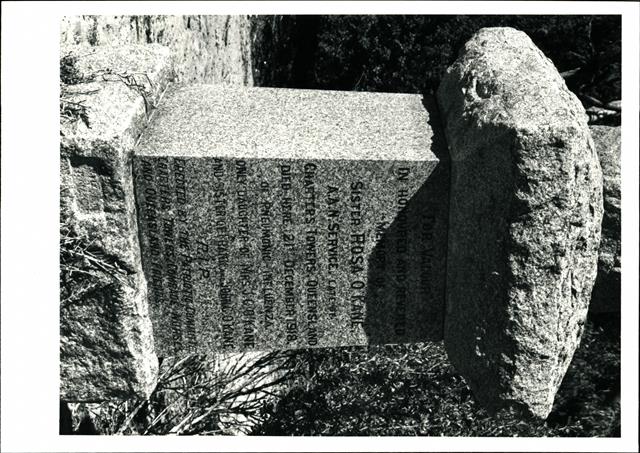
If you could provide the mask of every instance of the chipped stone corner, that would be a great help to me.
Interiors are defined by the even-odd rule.
[[[64,70],[73,74],[61,82],[60,168],[61,182],[60,202],[61,246],[60,367],[61,401],[99,401],[134,397],[147,398],[156,385],[158,366],[147,302],[147,287],[141,264],[132,175],[132,156],[135,143],[147,124],[150,115],[173,76],[171,55],[168,49],[159,45],[126,45],[122,46],[63,46],[60,57],[71,55]]]

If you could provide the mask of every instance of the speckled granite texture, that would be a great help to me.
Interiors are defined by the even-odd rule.
[[[526,34],[510,28],[486,28],[479,31],[466,43],[455,63],[447,71],[437,92],[451,155],[451,182],[445,344],[451,362],[466,379],[480,403],[492,411],[511,406],[544,419],[551,410],[555,394],[580,341],[596,272],[602,213],[602,174],[582,104],[568,89],[551,61],[537,48]]]
[[[71,52],[78,57],[76,68],[88,82],[64,86],[63,99],[86,106],[87,125],[82,119],[61,118],[60,160],[62,245],[76,243],[81,251],[70,249],[87,258],[74,265],[79,269],[62,272],[60,318],[60,399],[68,401],[99,401],[137,397],[147,398],[156,384],[158,363],[153,346],[153,333],[148,311],[146,282],[142,270],[135,211],[131,163],[134,144],[147,123],[147,111],[158,99],[168,84],[172,74],[169,50],[159,45],[139,46],[128,45],[116,47],[64,46],[62,55]],[[128,86],[116,75],[136,74],[140,88]]]
[[[448,175],[445,164],[436,157],[446,154],[442,137],[420,95],[269,89],[240,89],[210,86],[175,87],[166,96],[135,152],[134,171],[144,268],[150,286],[149,299],[158,355],[172,355],[186,352],[311,347],[416,341],[442,338]]]
[[[177,86],[169,89],[155,114],[156,118],[143,136],[136,154],[145,155],[197,157],[202,156],[257,158],[377,160],[424,160],[433,156],[430,150],[432,133],[427,112],[420,95],[299,90],[276,88],[238,88],[219,85]]]
[[[253,85],[251,44],[251,25],[249,17],[245,15],[83,15],[62,17],[60,25],[60,41],[63,46],[81,44],[93,47],[108,46],[115,47],[154,44],[166,46],[170,53],[177,81],[188,83],[221,83],[239,85]]]

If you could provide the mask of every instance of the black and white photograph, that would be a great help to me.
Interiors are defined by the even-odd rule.
[[[30,415],[7,412],[6,393],[28,393],[40,378],[48,409],[46,433],[56,440],[49,445],[11,433],[11,451],[197,451],[193,449],[260,451],[369,451],[442,450],[637,451],[638,443],[638,3],[569,2],[582,7],[540,1],[538,12],[511,13],[519,2],[488,2],[488,10],[462,2],[437,9],[427,2],[343,2],[237,2],[192,2],[181,10],[178,2],[79,2],[39,18],[54,32],[39,66],[54,66],[41,75],[13,62],[30,60],[6,34],[30,26],[6,19],[9,10],[19,18],[17,2],[3,2],[3,136],[18,137],[2,144],[2,425],[38,436]],[[52,373],[41,371],[24,338],[43,345]],[[54,105],[41,109],[30,89],[40,79]],[[19,154],[23,166],[42,166],[47,182],[8,160]],[[36,150],[40,117],[49,124]],[[47,258],[38,259],[38,244],[47,244]],[[37,199],[47,207],[39,211],[28,200]],[[31,124],[28,114],[42,110]]]

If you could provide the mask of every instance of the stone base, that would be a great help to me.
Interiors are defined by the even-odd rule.
[[[447,286],[447,310],[445,318],[445,343],[450,360],[468,382],[481,404],[491,410],[512,406],[544,419],[551,409],[555,394],[580,341],[595,276],[602,215],[602,174],[582,105],[569,90],[553,65],[524,33],[508,28],[487,28],[476,33],[466,45],[443,79],[438,94],[451,156],[451,186]]]
[[[61,399],[68,401],[98,401],[116,398],[147,397],[154,388],[158,366],[153,344],[153,335],[146,302],[147,289],[141,266],[131,170],[133,146],[148,120],[148,116],[169,82],[172,72],[169,51],[159,45],[144,46],[98,47],[63,47],[61,55],[76,55],[67,59],[61,97],[61,306],[60,317]]]

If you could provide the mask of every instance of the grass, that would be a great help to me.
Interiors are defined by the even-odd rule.
[[[61,223],[60,228],[60,286],[61,308],[83,297],[83,295],[99,287],[103,287],[114,280],[123,283],[127,273],[116,261],[104,255],[100,248],[95,246],[92,241],[78,234],[66,223]]]
[[[605,326],[600,318],[590,321],[580,346],[558,392],[552,413],[546,421],[522,420],[513,413],[505,411],[493,417],[477,406],[463,378],[459,376],[448,362],[442,343],[371,347],[337,351],[331,350],[309,351],[304,359],[316,370],[308,380],[299,380],[279,402],[271,407],[268,421],[253,431],[256,435],[374,435],[479,436],[587,436],[619,436],[619,404],[616,399],[620,380],[619,329],[616,333],[615,316]]]
[[[60,57],[60,116],[62,122],[71,123],[82,121],[88,129],[90,126],[88,112],[88,108],[83,101],[77,99],[76,94],[90,94],[96,91],[78,93],[70,91],[69,87],[89,82],[91,78],[82,73],[77,67],[78,56],[70,52]]]
[[[618,316],[589,320],[582,342],[560,387],[552,412],[546,421],[523,420],[508,410],[492,416],[476,404],[464,380],[448,362],[442,343],[288,351],[253,356],[239,355],[224,361],[196,355],[164,362],[158,385],[149,400],[101,403],[82,408],[85,414],[84,427],[75,432],[110,434],[200,434],[399,436],[423,436],[614,437],[620,435],[620,410],[618,398],[620,373]],[[87,430],[87,412],[92,412],[92,426]]]
[[[255,426],[263,422],[266,415],[264,408],[269,400],[277,397],[284,384],[296,370],[288,353],[273,352],[273,353],[236,354],[224,357],[211,357],[196,355],[167,359],[163,361],[157,386],[148,400],[132,400],[121,402],[108,402],[92,404],[76,404],[73,409],[77,416],[75,433],[69,426],[64,434],[118,434],[161,435],[165,434],[182,435],[219,435],[246,434]]]

